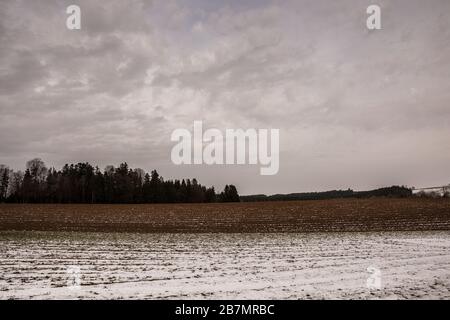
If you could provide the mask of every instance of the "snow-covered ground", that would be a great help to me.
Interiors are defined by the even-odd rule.
[[[95,299],[153,299],[157,298],[172,299],[289,299],[346,298],[359,299],[450,298],[450,232],[351,233],[271,234],[151,234],[20,232],[0,232],[0,298],[76,299],[80,298]]]

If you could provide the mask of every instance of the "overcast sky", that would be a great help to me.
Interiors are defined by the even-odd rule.
[[[137,1],[69,1],[51,0],[17,1],[1,0],[0,6],[0,162],[16,169],[23,169],[27,160],[39,156],[50,166],[60,167],[65,163],[88,161],[101,167],[126,161],[132,166],[149,170],[156,168],[164,178],[197,177],[201,183],[222,188],[225,183],[234,183],[241,194],[298,192],[343,188],[366,189],[395,184],[414,186],[432,186],[450,183],[450,0],[367,1],[363,0],[325,1],[321,0],[283,1],[253,0]],[[177,128],[191,129],[194,120],[203,120],[204,126],[224,130],[228,128],[280,128],[280,170],[276,176],[260,176],[259,166],[176,166],[171,163],[171,132]],[[382,12],[382,30],[369,31],[366,27],[366,7],[374,3],[380,5]],[[66,29],[66,7],[71,4],[80,5],[82,13],[82,29],[73,31]]]

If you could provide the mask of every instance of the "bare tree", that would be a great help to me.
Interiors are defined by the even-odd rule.
[[[44,162],[39,158],[36,158],[31,160],[26,163],[26,167],[30,172],[31,175],[34,180],[34,181],[39,182],[45,181],[48,170],[46,167]]]
[[[9,183],[10,169],[6,165],[0,164],[0,201],[4,201],[6,198]]]
[[[19,193],[22,187],[22,183],[23,181],[24,175],[22,171],[12,171],[11,169],[10,178],[7,194],[7,198],[8,197],[15,195],[19,196],[18,192]]]
[[[145,172],[144,170],[140,168],[136,168],[135,170],[134,168],[134,171],[139,179],[141,183],[141,185],[143,185],[145,181]]]

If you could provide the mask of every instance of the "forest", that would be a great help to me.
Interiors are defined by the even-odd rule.
[[[412,189],[402,186],[393,186],[367,191],[355,191],[351,189],[314,192],[267,195],[262,194],[256,195],[239,196],[237,189],[233,184],[226,185],[223,191],[216,193],[214,187],[207,187],[200,184],[197,179],[165,180],[155,169],[149,173],[139,168],[133,169],[125,162],[116,167],[109,165],[103,171],[88,163],[66,164],[60,171],[53,168],[47,168],[44,162],[38,157],[27,162],[25,171],[15,171],[4,165],[0,165],[0,202],[17,203],[193,203],[273,201],[320,200],[342,198],[398,197],[412,197]]]
[[[0,202],[21,203],[200,203],[223,202],[240,202],[238,191],[234,185],[226,185],[222,192],[216,193],[214,187],[207,187],[200,184],[196,179],[166,180],[155,170],[147,173],[141,168],[131,169],[126,162],[116,167],[109,165],[102,171],[88,163],[66,164],[60,171],[53,168],[48,168],[41,159],[37,158],[27,162],[25,172],[11,170],[7,165],[0,165]]]
[[[413,196],[412,189],[405,186],[392,186],[366,191],[355,191],[351,189],[343,190],[335,190],[320,192],[314,192],[296,193],[268,195],[263,194],[242,196],[240,197],[241,201],[247,202],[264,201],[287,201],[310,200],[320,200],[344,198],[363,198],[380,197],[403,198]]]

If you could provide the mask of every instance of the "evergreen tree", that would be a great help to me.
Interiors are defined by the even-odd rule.
[[[155,170],[148,173],[141,169],[131,169],[126,162],[120,164],[118,168],[108,165],[102,173],[98,167],[94,167],[88,163],[65,164],[60,171],[53,168],[47,169],[44,163],[41,159],[36,158],[27,162],[27,168],[24,174],[3,169],[7,166],[0,166],[0,201],[19,202],[74,203],[195,203],[225,201],[239,201],[239,197],[234,186],[227,186],[221,196],[217,197],[214,187],[207,188],[199,183],[196,179],[170,180],[165,181],[163,177]],[[12,177],[11,187],[8,188],[10,176]]]

